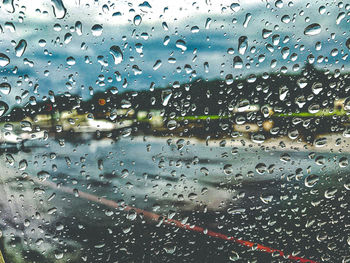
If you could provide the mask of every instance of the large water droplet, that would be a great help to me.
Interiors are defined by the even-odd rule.
[[[79,21],[78,20],[75,24],[75,29],[76,33],[80,36],[83,34],[82,31],[82,23]]]
[[[168,89],[167,90],[163,90],[161,95],[162,103],[163,106],[167,106],[168,103],[172,95],[172,90]]]
[[[141,24],[142,20],[141,16],[140,15],[136,15],[133,20],[133,22],[135,26],[139,26]]]
[[[75,62],[76,64],[75,58],[70,56],[70,58],[69,56],[66,60],[67,64],[71,66],[74,65],[75,65]]]
[[[238,12],[241,8],[240,4],[238,3],[233,3],[230,5],[230,9],[235,12]]]
[[[11,85],[8,83],[5,82],[0,84],[0,89],[1,93],[6,94],[4,95],[8,95],[11,91]]]
[[[305,179],[305,186],[310,187],[312,187],[316,185],[319,180],[319,176],[318,175],[310,174],[312,175],[308,175]]]
[[[65,17],[66,13],[66,9],[63,4],[62,0],[51,0],[51,3],[53,8],[53,12],[54,14],[57,19],[63,19]]]
[[[244,55],[246,51],[247,47],[248,49],[248,44],[247,37],[245,36],[241,36],[239,39],[238,44],[238,48],[239,54]]]
[[[180,39],[176,41],[176,47],[182,50],[182,51],[186,51],[187,49],[186,42],[183,40]]]
[[[97,24],[95,24],[91,29],[93,37],[94,36],[99,36],[101,35],[103,31],[103,27],[101,25]]]
[[[345,44],[346,46],[350,51],[350,38],[348,39],[347,40]]]
[[[114,62],[116,65],[122,62],[123,60],[123,54],[119,46],[115,46],[115,45],[111,47],[110,48],[110,52],[114,60]]]
[[[14,13],[15,9],[13,4],[13,0],[3,0],[3,4],[4,6],[6,11],[10,13]]]
[[[2,101],[0,101],[0,117],[4,115],[7,111],[9,108],[9,106],[7,105],[8,104]]]
[[[345,17],[345,12],[340,12],[342,13],[339,13],[337,17],[336,22],[337,25],[341,23],[341,22]]]
[[[311,24],[305,28],[304,33],[305,35],[312,36],[319,34],[321,31],[321,26],[319,24],[315,23],[314,23],[312,24]]]
[[[37,176],[40,181],[44,181],[51,176],[50,175],[47,171],[41,171],[37,173]]]
[[[27,44],[26,40],[22,39],[22,41],[21,39],[15,48],[15,52],[17,57],[21,57],[24,53],[26,49],[27,45]]]
[[[2,53],[0,53],[0,66],[3,67],[7,66],[10,62],[10,58],[6,55]]]

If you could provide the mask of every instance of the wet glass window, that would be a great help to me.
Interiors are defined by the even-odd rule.
[[[153,262],[350,262],[350,168],[349,164],[350,144],[350,1],[259,0],[136,1],[98,0],[1,0],[0,8],[0,263]]]

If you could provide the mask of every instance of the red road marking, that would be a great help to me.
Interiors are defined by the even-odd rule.
[[[213,237],[218,238],[236,243],[251,248],[255,245],[257,250],[264,252],[271,253],[279,253],[280,256],[285,256],[290,260],[294,260],[301,263],[317,263],[319,262],[308,259],[291,255],[286,256],[283,251],[275,249],[256,243],[239,239],[220,233],[205,229],[201,227],[197,226],[191,226],[188,224],[184,224],[177,220],[164,218],[163,223],[174,226],[184,229],[204,234]],[[128,206],[127,205],[122,207],[114,201],[94,195],[85,192],[79,191],[79,197],[83,198],[90,201],[100,203],[113,208],[123,208],[124,211],[128,211],[133,210],[138,214],[143,214],[147,218],[155,221],[159,221],[162,217],[161,215],[141,209]],[[32,180],[37,183],[43,185],[56,189],[60,191],[75,195],[74,191],[72,188],[64,186],[60,186],[50,181],[41,181],[35,178],[31,178],[28,180]]]

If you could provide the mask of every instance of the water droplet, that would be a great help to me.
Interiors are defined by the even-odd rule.
[[[71,66],[74,65],[75,65],[76,62],[74,57],[69,57],[66,59],[66,63]]]
[[[200,172],[206,176],[210,175],[209,174],[209,170],[205,167],[201,167],[203,168],[200,168]]]
[[[8,65],[10,62],[10,58],[6,55],[2,53],[0,53],[0,67],[4,67]]]
[[[305,179],[305,183],[304,181],[306,187],[312,187],[316,185],[319,180],[319,176],[314,174],[310,174],[312,175],[308,175]]]
[[[38,172],[37,175],[37,176],[40,181],[44,181],[51,176],[50,175],[47,171],[41,170],[43,171]]]
[[[165,252],[169,254],[173,254],[176,250],[176,245],[173,244],[169,242],[168,242],[164,244],[164,248]]]
[[[62,0],[51,0],[51,3],[53,8],[53,12],[56,18],[59,19],[63,19],[65,16],[67,11],[63,4]]]
[[[263,39],[265,39],[269,37],[272,33],[272,31],[267,29],[263,29],[262,34]]]
[[[283,1],[282,0],[278,0],[275,2],[275,6],[278,8],[282,8],[283,6]]]
[[[285,15],[283,16],[282,16],[281,20],[283,23],[288,24],[291,20],[289,15]]]
[[[341,157],[339,161],[339,166],[342,168],[344,168],[348,166],[349,162],[347,158],[345,157]]]
[[[115,45],[111,47],[110,48],[110,53],[112,56],[114,60],[114,62],[116,65],[122,62],[123,60],[123,54],[119,46],[115,46]]]
[[[268,194],[264,193],[266,194],[262,194],[261,193],[260,198],[263,203],[267,204],[273,201],[273,196],[272,194]]]
[[[231,164],[226,164],[224,167],[224,173],[227,175],[229,175],[233,173],[233,168]]]
[[[8,95],[11,91],[11,85],[8,83],[4,83],[6,82],[0,84],[0,89],[1,93],[6,94],[4,95]]]
[[[229,257],[230,261],[238,261],[240,258],[239,254],[237,252],[233,251],[231,251],[231,253]]]
[[[82,29],[82,23],[79,21],[78,20],[75,24],[75,30],[77,34],[77,35],[81,36],[83,34]]]
[[[267,171],[267,168],[265,164],[264,163],[261,163],[257,164],[255,168],[258,174],[262,175],[263,174]]]
[[[172,96],[172,90],[168,89],[167,90],[163,90],[161,95],[162,103],[163,106],[167,106],[169,101]]]
[[[64,253],[60,251],[55,251],[54,255],[55,253],[55,258],[58,259],[62,259],[64,255]]]
[[[174,130],[177,126],[177,122],[174,120],[170,120],[169,122],[168,120],[167,127],[169,130]]]
[[[142,17],[140,15],[136,15],[133,20],[133,22],[135,26],[139,26],[140,25],[142,21]]]
[[[252,16],[250,13],[247,13],[243,24],[243,27],[247,28],[250,20],[251,20]]]
[[[101,25],[97,24],[95,24],[91,29],[93,37],[94,36],[101,36],[101,35],[103,31],[103,27]]]
[[[15,52],[17,57],[21,57],[24,53],[27,47],[27,43],[26,40],[22,39],[22,41],[21,39],[15,48]]]
[[[236,69],[241,69],[243,66],[243,61],[241,57],[239,56],[235,56],[233,60],[233,67]]]
[[[14,13],[15,9],[14,7],[13,0],[4,0],[2,1],[6,11],[10,13]]]
[[[331,198],[335,197],[335,195],[337,192],[338,191],[336,187],[332,187],[328,189],[327,189],[324,194],[325,198],[329,199],[333,199]]]
[[[162,64],[162,61],[161,60],[157,60],[153,66],[153,70],[155,70],[159,69]]]
[[[180,39],[176,41],[176,47],[182,50],[182,51],[186,51],[187,49],[186,42],[183,40]]]
[[[321,31],[321,27],[318,23],[314,23],[309,25],[305,28],[304,33],[305,35],[312,36],[319,34]]]
[[[342,13],[339,13],[337,17],[336,22],[337,25],[341,23],[341,22],[345,17],[345,12],[340,12]]]
[[[0,117],[4,115],[7,111],[9,108],[9,106],[7,105],[8,104],[2,101],[0,101]]]
[[[244,55],[248,47],[248,43],[247,38],[246,36],[241,36],[238,41],[238,48],[239,54]]]
[[[205,25],[205,29],[209,29],[212,19],[211,18],[207,18],[206,21]]]
[[[240,4],[238,3],[233,3],[230,5],[230,9],[234,12],[238,12],[241,8]]]
[[[64,42],[65,44],[69,44],[71,42],[72,38],[72,34],[70,33],[66,33],[64,37]]]
[[[346,46],[350,51],[350,38],[348,39],[347,40],[345,44]]]
[[[321,15],[325,13],[326,11],[326,7],[322,5],[322,6],[319,7],[319,12]]]

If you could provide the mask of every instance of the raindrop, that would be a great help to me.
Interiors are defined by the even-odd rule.
[[[283,23],[288,24],[291,20],[289,15],[285,15],[283,16],[282,16],[281,20]]]
[[[4,95],[8,95],[11,91],[11,85],[8,83],[5,82],[0,84],[0,89],[1,93],[6,94]]]
[[[226,164],[224,167],[224,173],[227,175],[229,175],[233,173],[233,169],[231,164]]]
[[[262,34],[263,39],[265,39],[269,37],[272,33],[272,31],[267,29],[263,29]]]
[[[315,23],[314,23],[312,24],[311,24],[305,28],[304,33],[305,35],[312,36],[319,34],[321,31],[321,26],[319,24]]]
[[[161,60],[157,60],[153,66],[153,70],[155,70],[159,69],[162,64],[162,61]]]
[[[23,38],[22,41],[21,39],[15,48],[15,52],[17,57],[21,57],[24,53],[26,49],[27,45],[27,43]]]
[[[345,44],[346,46],[350,51],[350,38],[348,39],[347,40]]]
[[[267,171],[267,168],[265,164],[264,163],[261,163],[257,164],[255,168],[258,174],[262,175],[263,174]]]
[[[55,253],[55,258],[58,259],[62,259],[64,255],[64,253],[60,251],[55,251],[54,255]]]
[[[266,204],[271,203],[273,199],[273,195],[269,194],[261,194],[260,197],[261,201]]]
[[[0,117],[4,115],[7,111],[9,108],[9,107],[5,102],[1,101],[0,102]]]
[[[243,66],[243,61],[241,57],[239,56],[235,56],[233,60],[233,67],[236,69],[241,69]]]
[[[4,67],[8,65],[10,62],[10,58],[4,54],[2,53],[0,53],[0,67]]]
[[[78,20],[75,24],[75,30],[77,34],[77,35],[81,36],[83,34],[82,29],[82,23],[79,21]]]
[[[310,188],[316,185],[319,180],[319,176],[318,175],[310,174],[312,175],[308,175],[305,179],[305,183],[304,181],[306,187],[310,187]]]
[[[278,0],[275,2],[275,6],[278,8],[282,8],[283,6],[283,1],[282,0]]]
[[[114,60],[114,62],[116,65],[122,62],[123,60],[123,54],[119,46],[115,46],[115,45],[111,47],[110,48],[110,53],[112,56]]]
[[[169,130],[174,130],[177,126],[177,122],[174,120],[170,120],[169,122],[168,120],[167,127]]]
[[[180,39],[176,41],[176,47],[182,50],[182,51],[186,51],[187,49],[186,42],[183,40]]]
[[[237,252],[233,251],[231,251],[231,253],[229,257],[230,261],[238,261],[240,258],[239,254]]]
[[[252,16],[250,13],[247,13],[243,24],[243,27],[247,28],[250,20],[251,20]]]
[[[241,36],[238,41],[238,48],[239,54],[244,55],[246,51],[247,47],[248,49],[248,44],[247,37],[245,36]]]
[[[71,66],[74,65],[75,65],[76,62],[74,57],[68,57],[66,60],[67,64]]]
[[[176,250],[176,245],[173,244],[169,242],[164,244],[164,248],[165,252],[169,254],[173,254]]]
[[[326,7],[322,5],[322,6],[319,7],[319,12],[321,15],[325,13],[326,11]]]
[[[103,31],[103,27],[101,25],[97,24],[95,24],[91,29],[93,37],[94,36],[101,36],[101,35]]]
[[[62,0],[51,0],[51,3],[53,8],[53,12],[54,14],[57,19],[63,19],[65,17],[66,13],[66,9],[63,4]]]
[[[339,13],[337,17],[336,22],[337,25],[341,23],[341,22],[345,17],[345,12],[340,12],[342,13]]]
[[[67,44],[71,42],[72,38],[72,34],[70,33],[66,33],[64,37],[64,43]]]
[[[133,20],[133,22],[135,26],[139,26],[141,24],[142,20],[141,16],[140,15],[136,15]]]
[[[234,12],[238,12],[239,11],[241,7],[239,3],[233,3],[230,5],[230,9]]]
[[[38,180],[39,179],[40,181],[44,181],[51,176],[50,175],[46,170],[45,172],[44,170],[37,173]]]
[[[24,159],[20,161],[19,164],[19,170],[25,170],[26,169],[28,165],[26,160]]]
[[[205,29],[209,29],[212,19],[211,18],[207,18],[206,21],[205,25]]]
[[[167,106],[169,101],[172,96],[172,90],[168,89],[167,90],[163,90],[161,95],[162,103],[163,106]]]
[[[15,9],[14,7],[13,0],[4,0],[2,1],[6,11],[10,13],[14,13]]]

